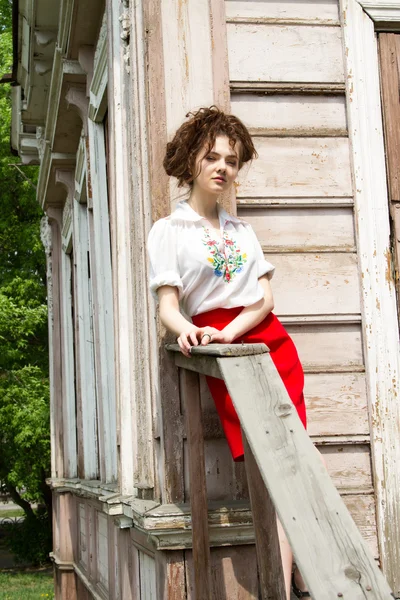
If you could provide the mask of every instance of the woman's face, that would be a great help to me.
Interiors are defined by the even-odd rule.
[[[215,144],[210,151],[206,154],[201,150],[195,164],[196,172],[199,173],[193,182],[193,190],[198,189],[196,190],[218,195],[227,190],[232,184],[239,171],[239,145],[237,142],[233,148],[228,137],[224,135],[216,136]]]

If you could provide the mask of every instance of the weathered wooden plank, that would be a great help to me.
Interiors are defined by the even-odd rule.
[[[236,545],[238,546],[217,547],[211,549],[212,590],[209,600],[258,600],[258,588],[255,550],[254,546]],[[185,552],[187,595],[184,600],[197,600],[194,589],[193,559],[191,550]]]
[[[379,553],[377,535],[375,498],[373,494],[368,495],[354,494],[355,495],[347,494],[342,496],[342,498],[354,520],[363,537],[368,544],[371,552],[377,560],[379,557]]]
[[[298,197],[294,196],[290,197],[276,197],[263,198],[251,197],[240,198],[239,206],[248,208],[249,207],[263,207],[267,208],[274,207],[297,208],[301,207],[306,208],[314,208],[349,207],[353,206],[353,199],[350,197]]]
[[[231,99],[231,107],[232,113],[238,116],[250,130],[252,135],[278,135],[317,136],[322,137],[326,135],[346,135],[347,129],[345,106],[345,99],[343,95],[331,96],[331,97],[311,95],[285,95],[281,94],[261,96],[257,95],[234,93]]]
[[[391,596],[389,587],[368,551],[362,538],[317,455],[290,402],[284,387],[270,357],[260,356],[230,359],[217,359],[241,421],[242,426],[275,506],[309,590],[316,600],[329,599],[334,594],[355,599],[363,599],[368,595],[372,598],[389,600]],[[312,544],[305,544],[304,539],[313,540]],[[250,394],[252,403],[247,402]],[[301,447],[301,461],[299,456]]]
[[[309,372],[317,372],[336,371],[340,372],[347,371],[359,372],[364,369],[364,365],[361,328],[359,324],[339,324],[333,323],[329,325],[287,325],[286,328],[294,341],[305,370]]]
[[[278,138],[256,137],[255,144],[259,157],[249,168],[245,167],[238,176],[238,183],[236,188],[238,199],[247,198],[290,197],[303,197],[352,196],[352,187],[350,165],[349,144],[347,138]]]
[[[351,207],[313,208],[294,208],[290,207],[282,208],[276,207],[272,208],[240,207],[238,211],[238,216],[251,224],[265,252],[327,252],[331,251],[354,252],[355,247],[353,211]]]
[[[215,501],[230,501],[236,495],[236,482],[234,468],[235,463],[233,462],[229,448],[225,438],[223,437],[217,439],[204,440],[204,454],[207,494],[208,502]],[[192,492],[190,484],[190,480],[188,464],[188,444],[186,440],[184,447],[185,485],[185,501],[190,500]]]
[[[246,24],[238,24],[228,23],[227,29],[228,37],[229,67],[231,81],[310,82],[344,82],[344,77],[340,27],[278,25]],[[264,60],[267,55],[269,60]]]
[[[400,155],[400,105],[398,92],[400,84],[400,52],[399,35],[392,33],[380,33],[379,38],[380,69],[382,96],[382,106],[384,119],[385,139],[385,152],[388,175],[389,196],[391,201],[390,208],[392,219],[392,232],[393,256],[396,275],[396,287],[398,314],[400,318],[400,282],[399,278],[400,254],[400,171],[399,167]]]
[[[107,174],[104,126],[99,124],[89,121],[90,168],[93,200],[93,226],[94,230],[91,265],[96,273],[96,285],[94,291],[94,317],[97,322],[95,344],[95,352],[98,356],[99,369],[96,373],[97,381],[98,410],[101,415],[100,420],[103,425],[101,429],[101,445],[100,452],[103,456],[105,471],[101,473],[101,477],[108,482],[117,480],[116,410],[115,370],[114,355],[114,337],[112,281],[109,220]]]
[[[108,562],[109,550],[108,529],[107,516],[97,511],[96,512],[96,524],[97,532],[96,530],[97,553],[97,573],[101,584],[107,591],[109,586],[109,567]]]
[[[196,596],[197,600],[209,600],[211,591],[210,553],[209,544],[207,495],[204,456],[204,446],[201,416],[200,388],[198,375],[185,370],[182,375],[182,384],[181,389],[182,399],[186,406],[185,411],[188,443],[190,483],[191,494],[190,498],[192,517],[192,530]]]
[[[328,472],[335,486],[342,493],[371,492],[373,488],[370,454],[370,450],[368,445],[341,445],[320,445],[318,448],[325,460]]]
[[[175,131],[180,125],[185,114],[197,106],[209,106],[213,104],[213,78],[209,2],[194,2],[193,0],[183,3],[177,0],[162,0],[161,5],[162,37],[164,61],[164,67],[166,119],[168,136],[171,137]]]
[[[133,561],[133,553],[138,551],[134,548],[130,536],[130,531],[127,527],[126,529],[120,529],[118,533],[118,550],[119,572],[119,587],[121,591],[121,600],[125,600],[125,598],[134,598],[139,596],[139,590],[138,590],[140,574],[135,569],[136,565]]]
[[[88,567],[88,549],[87,530],[86,509],[86,505],[82,502],[77,503],[78,511],[78,550],[79,562],[86,571]]]
[[[381,104],[378,56],[374,23],[356,1],[340,0],[341,10],[346,17],[343,21],[343,31],[346,62],[347,105],[351,142],[354,179],[355,215],[359,252],[361,289],[363,301],[363,327],[365,356],[371,428],[371,444],[375,489],[381,565],[394,589],[395,596],[400,596],[400,471],[400,406],[398,395],[400,372],[400,352],[395,291],[390,262],[390,224],[387,199],[387,179],[382,129],[382,108]]]
[[[285,600],[286,596],[282,563],[279,544],[275,508],[261,475],[256,461],[247,440],[244,435],[244,444],[246,467],[256,543],[261,596],[262,600]]]
[[[212,356],[216,357],[231,356],[243,356],[267,353],[269,351],[266,345],[262,343],[257,343],[253,344],[209,344],[206,346],[192,346],[191,350],[191,354],[196,357],[199,356]],[[167,350],[175,352],[180,352],[180,348],[178,344],[167,344]]]
[[[365,373],[334,373],[314,374],[308,373],[305,377],[305,395],[307,410],[308,431],[309,435],[350,435],[369,434],[367,399]]]
[[[239,93],[245,93],[284,94],[308,95],[312,94],[323,95],[336,95],[345,92],[345,83],[313,83],[279,82],[251,81],[239,82],[231,81],[230,86],[232,92]]]
[[[130,6],[133,30],[136,40],[134,45],[130,47],[130,59],[135,68],[130,71],[130,85],[129,102],[131,106],[131,134],[130,167],[136,176],[129,178],[131,186],[131,198],[136,199],[131,205],[130,219],[132,219],[131,242],[135,257],[132,266],[133,305],[136,307],[133,312],[131,337],[134,350],[134,360],[132,365],[133,389],[133,413],[132,418],[134,446],[132,450],[135,457],[134,470],[134,484],[138,489],[153,490],[155,482],[153,423],[152,415],[156,393],[155,382],[158,376],[158,366],[155,360],[154,347],[156,340],[156,331],[152,312],[149,308],[150,291],[148,286],[147,269],[148,258],[146,246],[146,242],[152,223],[150,218],[152,201],[152,193],[149,181],[149,174],[152,162],[150,157],[148,139],[147,97],[146,93],[148,72],[147,41],[143,33],[143,5],[134,4]]]
[[[185,563],[183,551],[171,551],[167,552],[157,552],[155,556],[156,566],[156,577],[157,593],[156,598],[162,600],[187,600],[185,576]]]
[[[295,253],[293,254],[279,254],[267,255],[267,259],[275,265],[276,269],[272,285],[274,294],[275,306],[276,313],[280,315],[333,315],[348,314],[355,315],[361,313],[357,255],[348,253],[337,253],[303,254]],[[295,294],[296,302],[292,302]]]
[[[365,373],[325,373],[306,373],[304,390],[307,407],[308,432],[310,436],[369,436],[369,430]],[[205,380],[201,378],[202,417],[205,440],[214,440],[221,439],[224,435],[214,403]],[[207,465],[207,442],[205,446],[206,463]],[[312,344],[312,332],[310,338]]]
[[[180,396],[178,371],[173,356],[162,347],[159,347],[160,396],[162,401],[160,419],[163,432],[164,456],[164,489],[162,489],[162,496],[163,502],[184,502],[183,459],[183,427]],[[165,330],[158,321],[158,332],[160,337],[165,334]]]
[[[218,378],[221,378],[221,375],[218,366],[215,362],[214,357],[202,356],[194,356],[190,358],[186,357],[182,354],[178,352],[175,355],[175,365],[184,369],[195,372],[200,374],[207,375]]]
[[[400,160],[400,104],[399,100],[400,68],[400,46],[397,33],[379,33],[380,70],[382,89],[382,104],[384,120],[385,134],[386,160],[388,171],[388,180],[390,200],[400,202],[400,172],[399,168]]]
[[[332,21],[337,24],[339,17],[337,0],[320,0],[317,2],[312,2],[305,0],[285,0],[281,1],[267,0],[226,0],[226,15],[228,19],[244,17],[251,18],[288,19],[299,19]]]
[[[63,362],[62,329],[62,275],[61,271],[62,255],[60,223],[61,223],[61,209],[48,208],[48,213],[51,230],[51,254],[48,258],[48,271],[52,272],[48,280],[48,298],[52,300],[52,305],[49,309],[49,336],[50,362],[49,366],[50,386],[50,422],[52,449],[52,476],[64,477],[63,429],[62,428],[63,392],[63,371],[62,366]]]
[[[139,551],[140,577],[140,600],[153,600],[157,597],[156,594],[156,570],[155,561],[154,557],[150,556],[146,552]]]
[[[62,413],[63,425],[62,430],[64,462],[64,476],[75,477],[77,473],[77,451],[76,428],[75,385],[74,352],[74,336],[72,314],[73,316],[73,301],[72,278],[73,269],[72,260],[72,255],[62,252],[61,263],[62,287],[61,302],[62,310],[61,315],[62,371]]]
[[[210,36],[213,83],[213,90],[214,104],[227,113],[231,113],[230,98],[229,63],[228,59],[226,19],[225,8],[225,0],[209,0]],[[232,186],[228,191],[223,193],[219,199],[219,203],[229,212],[234,215],[236,214],[236,200],[234,190]]]
[[[92,292],[89,271],[89,236],[86,204],[81,204],[74,200],[73,205],[73,221],[75,276],[76,281],[75,298],[75,309],[74,313],[76,349],[75,361],[77,375],[76,380],[79,422],[78,427],[78,458],[80,470],[78,476],[88,479],[97,479],[99,474],[98,452],[96,390],[94,352],[94,340],[92,322],[93,313],[92,306]]]

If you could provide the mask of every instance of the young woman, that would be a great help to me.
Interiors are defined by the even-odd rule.
[[[150,261],[150,289],[159,302],[160,317],[166,328],[175,334],[182,353],[189,358],[191,346],[204,345],[211,343],[247,343],[264,342],[269,348],[271,357],[305,428],[306,412],[303,394],[304,376],[294,343],[272,311],[274,307],[270,281],[274,271],[274,266],[265,260],[261,247],[251,226],[244,221],[228,214],[217,202],[221,194],[229,190],[242,166],[257,156],[250,134],[241,121],[233,115],[226,114],[212,106],[191,113],[167,146],[164,167],[168,175],[176,177],[180,186],[188,186],[189,192],[187,200],[179,203],[172,215],[156,222],[149,235],[148,246]],[[234,461],[243,460],[243,446],[239,421],[223,381],[208,377],[207,379]],[[278,521],[278,527],[287,596],[289,600],[292,565],[292,554],[283,530]],[[298,597],[307,597],[300,574],[296,570],[293,581]]]

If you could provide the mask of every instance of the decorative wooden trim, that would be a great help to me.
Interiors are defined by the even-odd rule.
[[[90,89],[89,119],[96,122],[103,122],[107,106],[108,62],[107,41],[107,14],[105,13],[95,52],[94,63],[94,71]]]
[[[69,40],[72,21],[73,12],[75,1],[73,0],[63,0],[61,3],[59,18],[58,39],[58,47],[62,53],[66,52]]]
[[[98,445],[96,395],[96,383],[94,361],[94,340],[92,324],[92,309],[88,262],[89,238],[87,211],[87,205],[79,203],[79,199],[73,199],[73,225],[75,280],[75,336],[76,344],[75,348],[77,409],[78,435],[78,453],[79,473],[89,479],[96,479],[98,475]]]
[[[109,125],[109,150],[108,159],[111,221],[113,225],[112,233],[113,257],[114,320],[115,346],[116,397],[118,405],[120,432],[120,445],[119,450],[122,461],[119,467],[119,481],[122,493],[128,495],[134,492],[134,463],[136,459],[134,452],[135,448],[132,424],[132,396],[134,388],[132,369],[135,360],[132,340],[133,322],[133,295],[131,243],[131,210],[129,188],[131,175],[128,164],[126,114],[124,91],[126,83],[126,73],[121,55],[120,20],[120,3],[107,0],[109,86],[108,91]]]
[[[340,26],[340,22],[338,20],[330,19],[323,19],[311,18],[307,19],[295,18],[280,18],[258,17],[230,17],[226,19],[226,23],[243,24],[266,25],[275,25],[300,26],[304,25],[308,26],[312,25],[329,27],[336,26],[336,27]]]
[[[88,110],[88,100],[86,94],[85,86],[72,84],[68,86],[68,89],[65,97],[68,105],[68,109],[71,105],[79,116],[82,122],[82,126],[86,136],[87,134]]]
[[[104,126],[88,120],[90,176],[92,189],[93,215],[93,247],[91,247],[91,262],[92,268],[95,272],[93,301],[95,306],[95,351],[98,368],[96,374],[97,383],[98,423],[98,429],[100,442],[100,451],[101,478],[108,482],[116,481],[117,477],[116,404],[114,339],[113,316],[114,312],[112,282],[111,254],[109,228],[108,192],[104,131]]]
[[[374,22],[377,29],[382,25],[388,30],[388,25],[393,25],[395,30],[400,27],[400,6],[398,0],[376,0],[372,1],[368,0],[356,0]]]
[[[153,429],[153,406],[156,393],[154,383],[159,376],[154,353],[156,342],[156,333],[148,307],[153,302],[148,286],[148,261],[146,243],[151,226],[151,206],[152,202],[150,185],[148,175],[150,169],[148,117],[147,108],[149,101],[146,93],[147,85],[147,66],[145,41],[144,2],[136,2],[130,4],[131,40],[129,49],[130,71],[130,94],[131,136],[129,141],[130,169],[135,175],[129,178],[131,185],[130,197],[134,199],[131,215],[132,247],[136,250],[131,264],[133,288],[133,329],[132,334],[134,351],[136,358],[132,366],[132,373],[134,382],[133,397],[133,420],[135,449],[134,484],[138,489],[153,490],[155,483],[155,456]]]
[[[355,213],[361,272],[361,284],[364,326],[364,343],[371,429],[372,455],[376,497],[378,535],[382,567],[397,597],[400,593],[400,574],[398,568],[400,560],[400,530],[395,524],[400,522],[400,407],[397,391],[400,379],[400,349],[397,319],[395,288],[390,265],[390,233],[385,158],[383,139],[378,60],[374,24],[356,0],[341,0],[346,63],[347,106],[350,138],[352,144],[355,197]]]
[[[66,191],[66,198],[62,215],[62,229],[63,247],[64,251],[70,250],[70,246],[72,231],[72,203],[74,192],[74,175],[72,169],[56,169],[55,174],[55,181],[63,186]]]
[[[62,357],[61,334],[61,235],[60,227],[62,218],[61,209],[49,208],[47,212],[49,226],[51,230],[51,241],[48,236],[45,245],[47,258],[48,288],[49,347],[50,401],[50,424],[52,453],[51,458],[51,471],[53,477],[60,477],[64,475],[64,462],[62,428]],[[43,227],[45,231],[42,237],[50,235],[44,223]]]
[[[82,136],[79,144],[77,153],[76,157],[75,180],[75,185],[74,198],[77,202],[82,203],[87,203],[86,184],[87,167],[86,144],[84,136]]]

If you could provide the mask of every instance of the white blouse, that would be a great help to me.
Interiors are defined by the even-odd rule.
[[[180,306],[184,313],[189,317],[218,308],[231,308],[251,305],[260,300],[264,294],[258,278],[268,273],[270,279],[275,267],[264,259],[263,251],[251,226],[242,220],[230,215],[218,205],[220,236],[216,236],[215,231],[208,220],[197,213],[184,201],[178,204],[175,210],[169,217],[158,220],[151,229],[148,240],[148,250],[150,261],[150,288],[155,298],[157,289],[164,285],[178,287]]]

